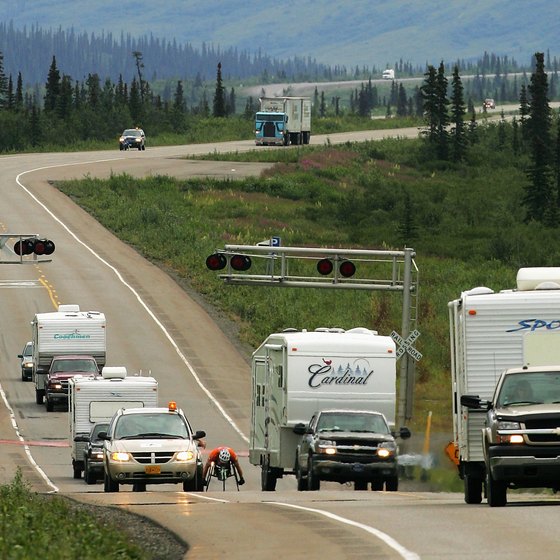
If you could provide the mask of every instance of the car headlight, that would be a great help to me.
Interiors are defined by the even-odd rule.
[[[91,458],[92,456],[92,459],[102,460],[103,458],[103,453],[101,452],[93,452]]]
[[[386,458],[390,457],[394,455],[396,450],[396,444],[393,442],[383,442],[378,446],[377,455],[381,458]]]
[[[112,452],[110,456],[112,461],[121,462],[127,462],[131,460],[129,453],[125,452]]]
[[[333,455],[337,453],[336,445],[336,441],[324,440],[319,440],[317,444],[317,452],[326,454]]]
[[[176,460],[182,462],[192,461],[193,460],[195,455],[192,451],[181,451],[176,454]]]
[[[23,363],[23,367],[26,368],[31,368],[33,364],[32,365],[32,361],[24,361]]]
[[[524,441],[523,435],[519,434],[502,434],[504,435],[497,434],[497,443],[507,443],[516,444],[523,443]],[[520,422],[507,421],[499,421],[497,424],[497,430],[521,430]]]
[[[62,387],[61,383],[53,383],[49,382],[48,385],[49,389],[54,390],[58,390],[62,389]]]
[[[122,135],[119,139],[120,142],[124,142],[124,140],[125,140],[123,136]]]

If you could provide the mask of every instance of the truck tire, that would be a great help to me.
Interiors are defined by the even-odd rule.
[[[297,490],[300,491],[306,491],[307,489],[307,480],[303,475],[300,468],[299,467],[299,462],[297,458],[296,460],[296,465],[295,470],[297,485]]]
[[[95,484],[96,482],[96,475],[95,477],[91,471],[90,471],[87,459],[84,462],[84,480],[86,484],[91,485]]]
[[[393,492],[398,491],[398,489],[399,481],[397,476],[393,477],[389,477],[385,482],[385,487],[387,491],[389,491]]]
[[[308,465],[307,479],[308,483],[308,491],[316,491],[320,490],[320,480],[318,476],[313,472],[313,463],[311,458],[309,458]]]
[[[54,408],[54,404],[47,396],[45,399],[46,412],[53,412]]]
[[[383,480],[375,480],[371,482],[371,490],[374,491],[383,491],[384,485]]]
[[[113,481],[108,475],[106,472],[104,475],[104,492],[118,492],[119,490],[119,486],[118,482]]]
[[[38,389],[36,389],[36,404],[40,405],[43,404],[43,391]]]
[[[507,484],[503,481],[496,481],[492,476],[489,469],[488,471],[486,480],[487,490],[487,499],[489,507],[504,507],[507,502]]]
[[[465,503],[470,504],[480,504],[482,501],[482,479],[476,476],[465,474],[464,477],[464,497]]]

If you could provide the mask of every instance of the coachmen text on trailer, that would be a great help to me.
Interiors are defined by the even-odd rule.
[[[103,313],[96,311],[80,311],[78,304],[59,305],[58,312],[37,313],[32,321],[33,365],[32,377],[35,384],[36,404],[42,404],[45,394],[46,379],[53,357],[72,354],[77,355],[82,354],[94,357],[100,370],[106,363],[106,319]]]
[[[396,402],[396,357],[395,344],[391,338],[364,328],[356,328],[346,331],[339,329],[320,329],[316,331],[283,332],[270,335],[252,355],[252,409],[249,454],[251,464],[262,466],[262,490],[275,490],[277,479],[294,472],[297,446],[300,438],[293,430],[297,424],[308,424],[315,411],[337,408],[382,412],[390,425],[394,427]]]
[[[517,289],[495,292],[483,286],[463,292],[460,298],[449,303],[454,438],[459,474],[463,480],[466,503],[481,503],[484,488],[490,506],[506,505],[507,488],[547,487],[560,490],[560,319],[560,268],[522,268],[517,273]],[[514,389],[520,389],[522,385],[528,385],[530,396],[514,396]]]

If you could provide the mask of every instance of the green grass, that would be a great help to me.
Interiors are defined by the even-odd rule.
[[[4,560],[25,560],[36,557],[46,560],[73,560],[77,558],[85,560],[95,560],[102,558],[134,560],[149,559],[141,547],[128,542],[123,533],[107,525],[100,526],[96,518],[74,508],[61,498],[54,496],[42,496],[31,491],[18,470],[12,483],[0,486],[0,558]]]
[[[560,260],[560,248],[541,244],[554,233],[536,224],[526,225],[520,201],[526,179],[521,166],[523,160],[489,148],[495,144],[495,128],[489,125],[481,131],[482,141],[472,148],[469,161],[462,165],[441,164],[426,158],[421,141],[389,140],[339,146],[303,147],[292,150],[254,151],[256,159],[274,156],[284,160],[257,178],[224,181],[213,179],[176,180],[166,177],[151,177],[142,181],[123,174],[104,181],[91,178],[59,184],[59,188],[125,241],[187,283],[239,325],[242,341],[255,348],[269,333],[289,327],[301,328],[366,326],[387,334],[394,330],[401,331],[401,296],[378,292],[317,290],[298,288],[279,290],[260,287],[227,286],[205,267],[205,257],[226,244],[252,244],[278,234],[284,246],[312,246],[381,249],[401,249],[406,245],[415,249],[420,278],[418,330],[422,333],[416,344],[424,356],[417,366],[413,428],[420,428],[428,411],[432,411],[434,430],[451,432],[451,398],[447,303],[468,288],[484,284],[496,290],[514,287],[516,270],[521,266],[547,266]],[[407,192],[411,203],[410,218],[414,226],[406,236],[401,229]]]

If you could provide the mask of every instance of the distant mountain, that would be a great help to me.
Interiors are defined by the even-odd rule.
[[[549,0],[376,0],[260,0],[251,2],[236,0],[96,0],[0,0],[0,22],[18,29],[70,30],[77,35],[84,33],[121,40],[126,48],[134,38],[145,37],[143,55],[150,56],[146,49],[161,39],[180,46],[188,43],[194,49],[210,49],[219,54],[223,51],[246,52],[281,60],[297,57],[305,61],[351,69],[366,67],[379,69],[403,60],[421,68],[427,63],[437,65],[442,60],[449,64],[459,60],[474,61],[487,52],[507,57],[526,67],[535,51],[549,52],[555,58],[560,52],[557,28],[552,23],[560,19],[560,4]],[[59,47],[54,39],[48,39],[41,55],[49,60]],[[8,44],[0,47],[8,63],[12,54]],[[16,54],[21,59],[38,55],[25,50]],[[78,49],[74,56],[85,55]],[[157,73],[157,67],[149,72]]]
[[[0,0],[0,21],[13,23],[17,27],[37,25],[47,28],[58,28],[99,33],[108,31],[117,36],[123,32],[132,36],[151,35],[200,47],[202,43],[264,53],[276,58],[308,57],[330,65],[385,67],[400,59],[417,64],[438,64],[440,60],[475,59],[486,51],[512,57],[522,64],[527,64],[533,52],[550,50],[553,55],[559,54],[560,47],[556,25],[560,18],[560,3],[549,0],[365,0],[204,0]]]

